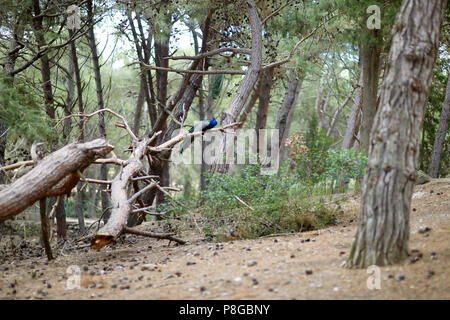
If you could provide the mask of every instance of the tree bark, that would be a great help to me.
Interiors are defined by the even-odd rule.
[[[48,221],[46,214],[46,200],[47,199],[43,198],[39,200],[40,208],[41,229],[42,233],[42,241],[44,245],[44,247],[48,260],[52,260],[53,258],[52,252],[49,240],[49,233],[47,221]]]
[[[239,118],[239,122],[241,122],[240,128],[241,127],[242,127],[246,121],[248,117],[257,101],[259,96],[260,86],[261,82],[259,81],[258,81],[248,102],[246,106],[242,111]]]
[[[100,156],[105,156],[114,148],[102,139],[98,139],[85,143],[72,143],[52,153],[48,156],[40,161],[33,169],[0,191],[0,221],[13,217],[21,212],[38,200],[47,197],[68,194],[78,181],[77,170],[82,171],[93,161]]]
[[[139,130],[139,127],[142,110],[142,106],[145,98],[149,110],[154,110],[155,103],[151,99],[147,83],[147,74],[141,63],[140,65],[140,89],[136,109],[134,125],[135,134],[137,134]],[[137,55],[140,62],[148,63],[147,56],[144,59],[143,51],[145,48],[146,44],[142,42],[142,47],[132,18],[131,11],[127,9],[127,15],[130,25],[136,50]],[[156,113],[150,112],[150,117],[152,125],[154,125],[156,118]],[[150,77],[151,80],[151,74]]]
[[[331,136],[332,132],[333,132],[337,122],[339,116],[341,112],[353,95],[354,91],[355,91],[356,87],[353,87],[351,91],[348,95],[344,100],[342,104],[336,109],[329,126],[327,131],[326,134],[327,137]]]
[[[80,70],[78,63],[78,60],[75,41],[72,41],[70,45],[70,50],[71,54],[70,58],[70,62],[74,70],[77,90],[77,94],[78,110],[80,114],[84,114],[84,109],[82,91],[82,86]],[[85,229],[84,214],[83,205],[84,199],[84,195],[82,191],[82,183],[78,182],[77,187],[76,210],[78,220],[79,228],[79,233],[84,233]],[[81,118],[79,124],[79,132],[80,130],[79,139],[80,142],[84,142],[84,133],[83,131],[85,118]],[[72,37],[73,35],[73,30],[69,30],[69,36]]]
[[[90,22],[88,34],[89,45],[91,50],[92,61],[96,87],[97,100],[98,110],[104,109],[103,91],[101,79],[99,59],[96,45],[94,29],[94,20],[93,7],[92,0],[87,0],[87,8],[88,18]],[[101,193],[102,212],[104,212],[104,221],[106,222],[109,217],[110,213],[108,209],[108,196],[106,192],[106,185],[100,185]],[[106,139],[106,129],[105,125],[104,114],[100,112],[99,117],[99,133],[102,138]],[[100,171],[100,176],[102,180],[107,180],[107,165],[102,163]]]
[[[257,149],[259,153],[260,137],[259,133],[258,135],[260,129],[265,129],[267,124],[267,119],[268,109],[270,101],[270,93],[273,82],[274,67],[262,71],[260,78],[261,85],[259,93],[259,102],[256,123],[255,127],[257,140]]]
[[[137,143],[133,152],[126,164],[116,176],[111,183],[111,195],[112,209],[110,218],[107,222],[97,233],[91,242],[91,247],[95,249],[99,249],[115,240],[123,231],[127,224],[128,218],[132,211],[132,203],[128,198],[128,190],[131,185],[133,176],[135,178],[142,168],[142,164],[141,160],[147,151],[147,147],[150,141],[149,137]]]
[[[18,52],[19,42],[18,44],[19,33],[23,34],[17,30],[22,27],[18,25],[14,28],[12,37],[10,42],[10,46],[4,60],[3,72],[5,77],[6,83],[13,86],[14,79],[14,75],[13,73],[17,58],[18,58]],[[0,120],[0,166],[5,166],[5,155],[6,147],[8,132],[8,126]],[[0,171],[0,184],[6,184],[4,173]],[[1,223],[0,226],[1,229]]]
[[[446,95],[441,114],[440,121],[437,131],[433,147],[432,155],[431,155],[429,168],[428,175],[434,178],[438,178],[440,160],[447,132],[450,112],[450,77],[449,77],[447,86],[446,91]]]
[[[356,91],[356,96],[354,100],[353,106],[348,119],[346,132],[343,141],[342,148],[347,149],[351,149],[355,142],[359,129],[361,117],[362,99],[364,93],[363,84],[363,80],[362,69],[361,72],[360,77]]]
[[[381,44],[381,30],[371,30],[367,31],[364,29],[363,33],[366,33],[369,38],[361,46],[362,74],[363,80],[364,94],[362,98],[362,107],[361,109],[362,113],[360,133],[360,146],[363,152],[367,155],[370,144],[370,135],[376,112],[378,85],[380,66]]]
[[[302,84],[302,80],[298,78],[293,74],[289,78],[288,86],[281,106],[278,111],[277,118],[276,127],[279,131],[279,149],[280,154],[279,163],[281,164],[285,161],[286,157],[286,149],[285,142],[289,135],[290,128],[296,104]]]
[[[347,267],[356,268],[365,268],[371,265],[386,265],[398,262],[406,258],[408,254],[409,226],[410,206],[414,184],[417,177],[417,163],[419,151],[419,141],[422,121],[430,86],[433,69],[437,54],[443,12],[445,12],[446,0],[427,1],[411,0],[404,0],[393,28],[393,37],[385,79],[381,92],[380,110],[376,114],[370,140],[369,158],[364,178],[358,222],[358,226],[347,263]]]
[[[50,119],[55,119],[54,101],[50,76],[50,66],[48,56],[46,53],[40,59],[41,66],[42,86],[44,94],[46,108],[46,112]],[[39,51],[41,48],[46,46],[46,42],[44,37],[43,24],[43,18],[40,7],[39,0],[34,0],[32,1],[34,15],[33,20],[33,28]]]
[[[245,75],[239,86],[235,95],[226,111],[222,113],[221,122],[222,126],[230,124],[234,122],[239,114],[242,110],[258,78],[262,61],[262,28],[256,5],[254,0],[246,0],[248,16],[250,22],[252,42],[251,62]],[[229,165],[223,162],[220,154],[226,154],[226,138],[224,134],[224,137],[220,143],[219,151],[219,157],[217,157],[211,170],[224,173],[228,171]],[[229,131],[233,132],[234,128]]]

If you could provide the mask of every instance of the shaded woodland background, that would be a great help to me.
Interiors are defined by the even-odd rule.
[[[216,117],[221,125],[240,120],[242,129],[279,128],[282,165],[276,176],[259,175],[262,159],[255,165],[236,165],[229,168],[218,168],[205,165],[174,165],[162,158],[153,164],[145,163],[145,169],[157,175],[162,186],[181,189],[170,197],[159,191],[147,192],[144,203],[155,206],[151,212],[174,218],[197,212],[210,219],[199,227],[194,219],[191,224],[212,239],[229,239],[255,237],[274,233],[310,230],[334,223],[342,214],[339,201],[330,196],[335,193],[359,192],[367,159],[370,131],[380,100],[380,89],[387,66],[392,37],[391,30],[402,1],[254,1],[261,24],[261,69],[254,84],[248,88],[241,105],[236,101],[243,95],[238,89],[252,63],[256,44],[246,4],[242,1],[39,1],[0,1],[0,65],[0,167],[29,160],[32,143],[42,142],[39,152],[47,154],[73,141],[88,141],[102,136],[115,146],[115,154],[122,159],[128,159],[130,142],[124,130],[115,125],[116,119],[107,113],[92,118],[72,117],[57,125],[59,119],[72,114],[88,114],[107,107],[124,116],[137,136],[150,136],[161,129],[158,142],[167,141],[180,124],[193,125],[198,121]],[[444,13],[439,51],[434,70],[422,128],[418,168],[434,178],[448,176],[450,161],[450,136],[442,124],[448,123],[449,71],[449,8]],[[58,238],[67,239],[65,216],[77,218],[81,235],[85,232],[84,218],[108,219],[110,203],[106,185],[80,182],[69,197],[60,202],[56,213]],[[89,166],[82,175],[109,182],[118,172],[118,167],[103,164]],[[381,29],[367,29],[367,6],[379,5],[381,16]],[[75,13],[66,11],[71,4],[79,7],[80,29],[67,29],[67,19]],[[21,170],[0,172],[0,183],[9,183],[24,174]],[[233,120],[226,113],[230,105],[236,106]],[[135,225],[142,221],[142,217],[134,217],[128,224]],[[49,198],[48,211],[56,200]]]

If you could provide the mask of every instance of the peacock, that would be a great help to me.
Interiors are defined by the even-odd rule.
[[[201,131],[204,132],[215,127],[217,125],[217,121],[213,116],[212,120],[204,120],[199,122],[189,130],[189,134],[190,133]],[[182,143],[179,152],[181,153],[188,148],[189,145],[194,141],[194,137],[190,137],[192,138],[185,138]]]

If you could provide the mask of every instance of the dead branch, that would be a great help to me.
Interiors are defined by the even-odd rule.
[[[116,117],[122,120],[123,124],[123,126],[134,141],[137,141],[138,139],[129,126],[127,122],[123,116],[107,108],[105,108],[96,111],[90,114],[86,114],[82,113],[72,114],[59,119],[55,126],[56,127],[62,122],[67,119],[74,117],[83,117],[88,119],[99,113],[106,112],[110,113]],[[83,128],[84,130],[84,125],[86,122],[85,120],[83,123]]]
[[[184,69],[180,69],[161,67],[154,66],[146,64],[143,62],[134,62],[130,64],[127,66],[133,65],[139,63],[141,63],[145,69],[152,70],[159,70],[163,71],[179,73],[196,74],[224,74],[245,75],[247,71],[239,70],[196,70]]]
[[[186,244],[186,241],[180,239],[173,236],[175,234],[169,233],[159,233],[147,232],[134,229],[128,227],[124,227],[124,233],[126,233],[144,236],[154,238],[161,239],[165,239],[176,242],[182,245]]]
[[[96,179],[86,178],[80,178],[80,181],[89,183],[102,184],[107,184],[107,185],[111,184],[111,181],[100,180]]]
[[[4,172],[12,170],[23,167],[30,166],[32,166],[36,163],[32,160],[27,160],[29,161],[25,161],[19,162],[9,165],[2,167],[0,167],[0,172]]]
[[[213,50],[194,56],[185,56],[187,55],[179,56],[165,57],[162,59],[181,60],[195,60],[202,59],[206,57],[224,52],[228,52],[239,53],[250,55],[251,54],[251,50],[246,48],[220,48],[218,49]]]
[[[153,188],[157,186],[157,182],[153,182],[134,194],[128,201],[131,203],[132,203],[140,196],[144,193]]]
[[[171,147],[178,143],[186,138],[193,137],[198,135],[202,135],[203,134],[202,130],[197,132],[181,134],[175,137],[156,147],[152,147],[148,148],[150,151],[155,152],[159,152]],[[224,126],[219,128],[216,128],[208,130],[208,132],[224,131],[225,129],[236,126],[240,125],[240,122],[236,122]]]

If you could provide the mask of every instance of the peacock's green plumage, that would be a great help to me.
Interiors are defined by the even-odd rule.
[[[212,76],[211,87],[210,97],[211,95],[213,99],[217,99],[220,95],[221,90],[223,82],[224,75],[222,74],[216,74]]]

